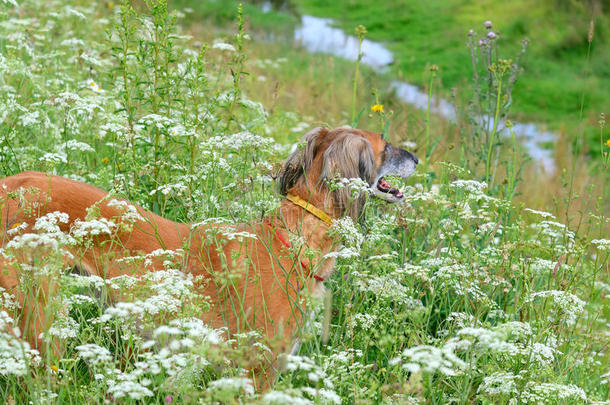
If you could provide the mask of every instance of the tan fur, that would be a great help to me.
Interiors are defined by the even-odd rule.
[[[322,287],[307,271],[312,271],[324,279],[331,274],[333,263],[322,258],[336,247],[337,242],[327,234],[329,226],[298,206],[284,199],[278,214],[261,222],[238,225],[235,230],[257,234],[258,239],[234,240],[224,243],[220,251],[207,245],[209,226],[193,227],[189,224],[174,222],[137,207],[145,221],[138,221],[130,232],[120,232],[112,238],[106,236],[94,238],[91,246],[73,249],[74,259],[67,260],[66,266],[76,266],[92,275],[109,278],[125,274],[139,276],[144,272],[162,269],[161,261],[153,263],[152,269],[117,262],[122,257],[164,249],[186,249],[182,265],[184,271],[202,279],[196,286],[197,291],[210,297],[214,307],[201,317],[215,327],[228,326],[229,331],[259,330],[271,341],[276,342],[274,353],[284,352],[290,347],[304,318],[305,310],[303,297]],[[350,129],[329,130],[318,128],[306,135],[304,148],[295,152],[287,161],[281,180],[281,192],[296,194],[336,218],[347,214],[357,219],[364,201],[348,204],[349,194],[329,192],[323,179],[334,177],[360,177],[370,182],[382,162],[385,143],[378,134]],[[69,222],[60,226],[67,233],[77,219],[85,220],[87,209],[97,203],[102,217],[115,220],[122,213],[115,208],[107,206],[107,193],[95,187],[64,178],[36,172],[23,173],[0,180],[1,235],[3,246],[10,238],[5,232],[16,224],[27,223],[28,227],[22,233],[32,232],[32,227],[38,217],[57,210],[69,214]],[[50,326],[51,316],[39,316],[34,319],[27,314],[37,312],[45,315],[46,300],[57,291],[57,280],[46,280],[41,287],[44,293],[34,299],[19,289],[20,272],[17,267],[0,258],[0,286],[14,294],[24,307],[19,326],[32,345],[39,347],[38,335]],[[307,247],[317,252],[316,258],[304,260],[308,269],[301,268],[300,263],[275,235],[276,230],[288,241],[290,232],[302,235]],[[225,273],[243,267],[240,279],[227,288],[217,282]],[[6,196],[20,188],[29,189],[22,202]],[[20,261],[27,262],[28,258],[23,256]],[[253,264],[248,267],[246,257]]]

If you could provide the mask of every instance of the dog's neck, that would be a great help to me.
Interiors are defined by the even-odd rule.
[[[327,213],[313,205],[313,204],[302,198],[297,195],[291,194],[290,193],[286,195],[286,199],[297,205],[301,207],[321,220],[327,224],[332,226],[333,220]]]
[[[338,244],[338,240],[327,233],[331,224],[321,219],[315,214],[290,200],[287,199],[282,201],[280,208],[280,216],[275,220],[290,233],[298,236],[302,238],[307,248],[318,252],[318,259],[314,259],[312,265],[317,266],[325,255],[335,249]],[[327,271],[321,268],[319,275],[326,278],[330,272],[330,267]],[[318,206],[317,209],[322,210]]]
[[[290,200],[287,199],[282,201],[280,208],[280,215],[279,220],[284,228],[288,231],[303,238],[310,244],[310,240],[315,245],[319,244],[314,242],[325,237],[328,239],[327,232],[331,225],[330,223],[321,219],[315,214]]]

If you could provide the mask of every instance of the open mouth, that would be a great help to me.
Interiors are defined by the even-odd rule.
[[[381,177],[378,181],[376,186],[379,191],[392,195],[397,198],[402,198],[403,194],[398,188],[394,187],[385,180],[385,177]]]

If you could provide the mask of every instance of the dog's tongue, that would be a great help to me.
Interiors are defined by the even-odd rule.
[[[403,197],[403,193],[398,189],[389,184],[384,178],[381,178],[378,183],[378,188],[382,191],[393,195],[399,198]]]
[[[383,191],[387,191],[392,189],[392,187],[386,180],[382,178],[379,182],[379,186]]]

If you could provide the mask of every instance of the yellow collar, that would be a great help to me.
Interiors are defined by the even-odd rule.
[[[288,200],[301,207],[329,225],[332,225],[333,221],[329,215],[323,211],[317,208],[300,197],[292,194],[287,194],[286,197]]]

